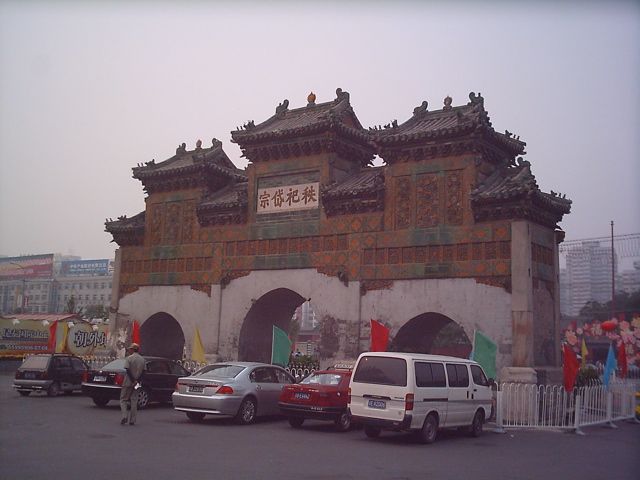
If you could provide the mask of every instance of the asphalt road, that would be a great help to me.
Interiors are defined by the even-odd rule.
[[[311,421],[299,430],[294,430],[283,419],[267,419],[250,426],[238,426],[229,421],[208,418],[201,424],[193,424],[169,406],[154,406],[140,412],[136,426],[121,426],[119,408],[115,402],[104,409],[96,408],[89,398],[78,395],[51,398],[38,394],[23,398],[11,389],[12,376],[0,375],[0,478],[22,480],[52,479],[79,480],[125,479],[148,480],[179,479],[287,479],[306,480],[329,479],[502,479],[623,480],[640,478],[640,424],[620,423],[618,429],[587,427],[585,436],[556,432],[511,431],[505,434],[487,432],[477,440],[456,432],[440,432],[435,445],[416,444],[410,436],[388,433],[375,440],[367,439],[361,429],[342,434],[334,432],[329,424]]]

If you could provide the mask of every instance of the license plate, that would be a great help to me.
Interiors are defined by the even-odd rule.
[[[26,372],[25,375],[25,379],[35,379],[35,373],[30,372]]]
[[[310,394],[309,393],[301,392],[297,392],[294,394],[294,398],[297,399],[307,400],[310,398]]]
[[[204,387],[202,386],[189,386],[188,388],[188,392],[193,393],[201,393],[204,391]]]
[[[107,378],[106,376],[94,376],[94,382],[106,382]]]
[[[382,400],[368,400],[368,407],[376,409],[386,409],[386,402]]]

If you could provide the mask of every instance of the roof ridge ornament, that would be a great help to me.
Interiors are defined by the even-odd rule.
[[[202,148],[202,143],[201,139],[198,139],[196,142],[196,150],[201,150]]]
[[[422,102],[420,106],[415,107],[413,111],[413,115],[416,116],[420,114],[427,113],[428,103],[426,100]]]
[[[316,95],[311,91],[307,98],[308,103],[306,107],[315,106]]]
[[[336,90],[336,97],[335,102],[338,103],[341,101],[346,100],[348,104],[350,99],[350,95],[347,91],[343,91],[339,86]]]
[[[444,100],[444,105],[443,110],[451,110],[452,108],[452,97],[448,95],[447,95]]]
[[[216,138],[214,137],[212,140],[212,148],[215,148],[222,147],[222,142]]]
[[[276,113],[275,115],[279,117],[283,117],[288,109],[289,103],[288,99],[284,99],[276,108]]]
[[[176,155],[183,153],[186,153],[186,143],[183,142],[183,143],[178,146],[176,150]]]
[[[479,91],[477,95],[473,92],[469,93],[470,104],[475,105],[479,105],[483,106],[484,104],[484,99]]]

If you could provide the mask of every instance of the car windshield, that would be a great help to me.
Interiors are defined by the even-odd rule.
[[[206,378],[234,378],[241,372],[245,369],[245,367],[236,365],[220,364],[216,364],[214,365],[209,365],[204,367],[195,373],[194,372],[194,376],[198,376]]]
[[[340,374],[326,373],[321,373],[317,374],[314,374],[302,380],[299,384],[322,385],[338,385],[340,382],[342,377]]]
[[[124,359],[117,359],[113,361],[112,361],[100,368],[100,370],[107,370],[111,371],[124,370]]]
[[[46,369],[48,365],[49,361],[51,357],[49,356],[31,356],[26,358],[20,368],[25,369]]]

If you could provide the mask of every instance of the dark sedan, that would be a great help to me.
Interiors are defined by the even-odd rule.
[[[86,363],[77,356],[65,354],[38,354],[27,357],[16,372],[13,387],[23,396],[27,396],[32,392],[40,391],[46,392],[48,396],[55,396],[62,392],[68,394],[81,389],[81,384],[88,370]]]
[[[174,360],[158,357],[144,356],[146,363],[146,368],[140,383],[142,388],[138,393],[138,408],[144,408],[151,402],[171,402],[171,397],[176,385],[178,378],[191,375],[187,370]],[[126,374],[124,367],[124,359],[117,359],[107,364],[98,370],[93,370],[88,373],[87,381],[82,383],[82,390],[84,394],[91,397],[96,406],[105,407],[110,400],[119,400],[121,387]]]

